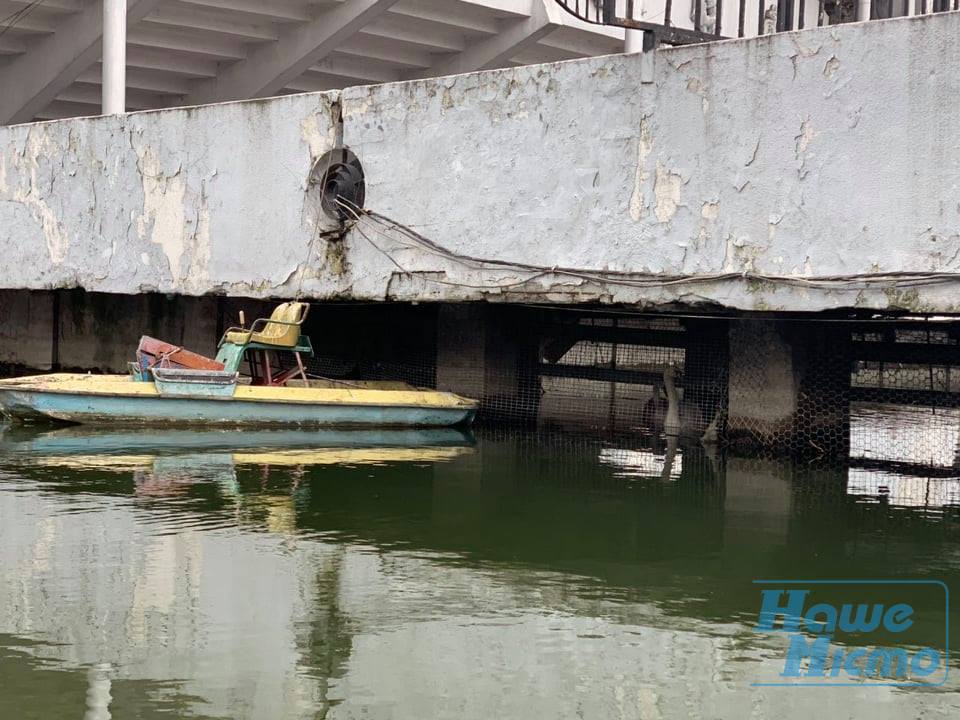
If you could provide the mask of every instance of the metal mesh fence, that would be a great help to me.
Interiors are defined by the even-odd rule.
[[[960,344],[960,325],[952,323],[913,325],[900,323],[857,329],[851,334],[852,356],[850,387],[851,411],[851,456],[866,464],[882,462],[902,467],[917,466],[941,471],[960,471],[960,398]]]
[[[740,453],[845,458],[863,467],[885,465],[902,471],[919,468],[929,474],[960,472],[960,323],[951,319],[885,320],[852,318],[821,320],[685,317],[508,306],[408,306],[404,309],[330,309],[310,315],[314,324],[308,331],[316,338],[317,355],[307,365],[312,374],[339,382],[392,381],[453,391],[480,400],[479,423],[489,425],[516,423],[545,429],[587,431],[643,438],[652,447],[676,435],[682,443],[733,448]]]

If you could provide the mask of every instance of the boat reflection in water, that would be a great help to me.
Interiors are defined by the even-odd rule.
[[[0,454],[10,460],[29,458],[29,463],[45,473],[58,470],[71,472],[74,480],[104,473],[123,473],[133,480],[132,497],[172,498],[190,495],[200,483],[218,486],[221,497],[243,501],[239,479],[239,472],[255,475],[264,487],[271,478],[288,483],[289,493],[271,494],[256,503],[270,512],[262,519],[269,531],[295,531],[293,503],[306,469],[313,466],[337,466],[350,467],[396,463],[437,463],[473,452],[474,438],[469,430],[446,428],[424,429],[288,430],[264,430],[248,431],[135,429],[126,431],[92,426],[74,426],[42,432],[20,426],[8,426],[0,438]]]
[[[195,453],[205,456],[223,454],[235,464],[267,464],[281,466],[345,463],[360,464],[420,460],[426,462],[448,459],[469,451],[475,441],[469,431],[456,429],[308,430],[271,430],[237,431],[192,429],[186,430],[139,429],[126,431],[88,426],[73,426],[44,431],[22,426],[6,426],[6,431],[0,434],[0,454],[29,456],[33,463],[54,467],[95,468],[124,470],[134,468],[140,469],[158,458],[183,456]]]

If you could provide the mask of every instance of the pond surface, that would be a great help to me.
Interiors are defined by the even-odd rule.
[[[960,669],[954,667],[943,686],[765,687],[781,679],[787,642],[783,635],[755,633],[760,601],[757,578],[934,579],[960,590],[960,500],[954,478],[899,474],[879,467],[833,468],[724,457],[697,447],[676,450],[571,436],[492,432],[247,432],[31,430],[0,429],[0,718],[616,718],[855,718],[960,718]],[[944,607],[920,601],[910,645],[944,645]]]

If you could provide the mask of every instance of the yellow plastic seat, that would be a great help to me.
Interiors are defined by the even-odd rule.
[[[226,342],[239,345],[244,345],[250,342],[250,337],[252,333],[249,331],[228,331],[225,336]]]
[[[296,347],[300,334],[300,327],[310,306],[306,303],[290,301],[280,304],[274,310],[269,319],[258,319],[249,330],[231,329],[225,334],[225,340],[230,343],[241,345],[256,343],[281,347]],[[260,324],[261,329],[257,329]]]

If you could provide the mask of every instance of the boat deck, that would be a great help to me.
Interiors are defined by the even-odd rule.
[[[335,384],[327,382],[322,386],[316,386],[312,380],[310,387],[292,385],[285,387],[238,384],[232,397],[225,399],[234,401],[324,404],[381,405],[412,407],[476,407],[476,402],[449,392],[419,389],[402,383],[385,383],[386,388],[369,382],[361,384]],[[125,375],[95,375],[58,373],[0,380],[0,389],[80,395],[104,395],[135,398],[142,397],[160,397],[154,382],[137,382]]]

